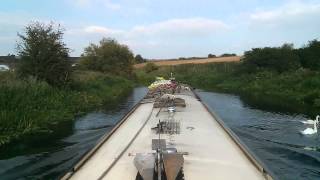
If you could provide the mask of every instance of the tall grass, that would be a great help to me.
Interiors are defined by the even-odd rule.
[[[53,132],[54,125],[61,122],[73,120],[75,116],[101,106],[111,106],[115,104],[124,96],[129,93],[133,86],[132,82],[120,77],[110,76],[94,72],[78,71],[73,74],[72,80],[70,86],[66,88],[55,88],[44,82],[37,81],[34,79],[20,80],[15,77],[14,73],[10,72],[0,73],[0,146],[10,142],[15,139],[19,139],[25,135],[36,134],[39,132],[48,134]]]

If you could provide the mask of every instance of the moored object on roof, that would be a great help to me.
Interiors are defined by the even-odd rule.
[[[171,84],[171,81],[169,80],[162,79],[164,80],[157,80],[151,84],[148,88],[151,89],[157,88],[158,86],[163,85],[167,85]]]
[[[171,94],[165,94],[163,95],[159,98],[163,101],[170,100],[174,100],[175,98],[175,96]]]
[[[156,177],[158,177],[158,180],[176,180],[178,174],[182,174],[182,169],[184,162],[183,155],[189,155],[186,153],[179,153],[176,148],[166,148],[166,139],[152,139],[152,150],[157,151],[154,153],[137,153],[134,159],[134,164],[138,172],[137,177],[141,176],[140,177],[144,180],[152,180]]]
[[[176,111],[176,108],[174,107],[168,107],[168,112],[170,112],[171,113]]]
[[[160,88],[158,87],[163,86],[163,88],[175,88],[176,86],[176,82],[173,80],[167,80],[162,77],[156,77],[156,81],[155,81],[149,86],[147,87],[151,90],[156,88]]]
[[[166,140],[164,139],[152,139],[152,150],[162,149],[166,149]]]
[[[165,78],[161,77],[155,77],[157,78],[155,79],[160,81],[161,80],[165,80]]]
[[[168,180],[175,180],[182,168],[183,167],[184,159],[182,154],[174,153],[164,153],[163,156],[163,160],[165,172],[167,179]]]
[[[154,82],[148,87],[149,89],[148,94],[147,92],[146,98],[158,98],[160,97],[164,94],[173,94],[175,93],[178,86],[177,82],[174,80],[166,80],[162,77],[157,77],[155,82]]]
[[[144,179],[142,180],[153,180],[155,160],[154,154],[150,153],[143,154],[141,153],[137,153],[134,159],[134,164],[142,178]]]
[[[174,106],[177,107],[186,107],[186,104],[184,99],[180,98],[175,98],[174,100],[168,101],[167,101],[163,99],[159,98],[157,99],[156,99],[153,105],[154,108],[166,107],[170,107]]]

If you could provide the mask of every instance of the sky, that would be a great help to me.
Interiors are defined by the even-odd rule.
[[[71,56],[79,56],[90,43],[98,43],[103,37],[116,39],[119,43],[128,45],[134,54],[140,54],[146,58],[154,59],[199,56],[206,56],[210,53],[218,55],[225,53],[236,53],[240,55],[254,47],[280,46],[284,43],[294,43],[295,47],[300,47],[306,44],[311,40],[320,38],[320,0],[46,0],[1,0],[0,11],[0,55],[16,54],[16,45],[19,40],[17,33],[24,33],[24,28],[33,21],[39,21],[45,23],[53,22],[61,25],[64,29],[64,41],[71,50]]]

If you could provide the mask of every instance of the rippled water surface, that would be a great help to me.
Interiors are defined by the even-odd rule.
[[[298,114],[294,115],[290,114],[275,112],[270,112],[259,109],[255,109],[243,102],[240,97],[228,94],[198,91],[199,95],[208,106],[217,113],[220,118],[224,121],[257,156],[275,175],[277,179],[286,179],[290,180],[295,179],[320,179],[320,137],[319,133],[314,135],[303,135],[299,132],[309,127],[309,126],[299,122],[307,119],[304,115]]]
[[[238,96],[227,94],[199,91],[198,93],[205,103],[221,117],[221,118],[240,138],[275,175],[277,179],[285,180],[300,179],[320,179],[320,135],[303,135],[298,132],[308,127],[300,122],[307,119],[304,115],[274,112],[257,109],[247,104]],[[86,151],[90,150],[102,135],[109,132],[113,127],[146,93],[146,88],[136,88],[128,99],[122,103],[115,109],[111,111],[105,111],[90,113],[76,120],[73,126],[73,130],[68,137],[52,142],[43,142],[39,145],[35,147],[22,147],[26,153],[20,153],[15,155],[15,152],[10,152],[10,159],[6,156],[0,157],[0,179],[57,179],[74,165]]]

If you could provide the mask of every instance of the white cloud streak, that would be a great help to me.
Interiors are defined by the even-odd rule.
[[[117,3],[115,3],[110,0],[70,0],[71,2],[72,3],[79,7],[85,8],[88,7],[99,6],[103,6],[107,8],[108,9],[113,10],[117,10],[121,9],[121,5]]]
[[[261,10],[250,14],[249,19],[254,22],[257,23],[282,23],[285,21],[292,21],[307,18],[309,18],[313,16],[320,16],[320,3],[303,3],[299,1],[295,1],[295,2],[288,3],[276,9],[270,10]]]
[[[94,34],[110,35],[115,35],[124,33],[124,32],[120,30],[112,29],[100,26],[88,26],[83,29],[83,30],[85,33]]]
[[[100,26],[89,26],[82,28],[79,32],[91,34],[97,34],[104,35],[117,36],[126,39],[133,39],[143,37],[154,37],[159,36],[159,38],[171,38],[172,36],[189,37],[195,38],[200,37],[211,35],[229,30],[229,28],[226,24],[221,21],[209,19],[201,18],[189,18],[187,19],[172,19],[168,20],[147,25],[136,26],[128,30],[124,30],[114,29],[106,27]]]
[[[227,30],[228,26],[224,23],[221,21],[203,18],[191,18],[187,19],[173,19],[148,25],[141,26],[137,26],[132,29],[132,33],[154,34],[161,34],[188,35],[199,36],[214,33],[221,31]]]

